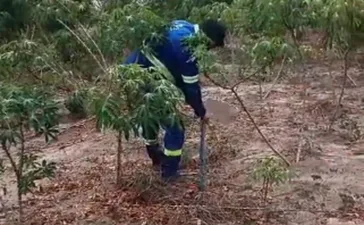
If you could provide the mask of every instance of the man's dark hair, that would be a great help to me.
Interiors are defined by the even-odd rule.
[[[207,37],[208,37],[214,42],[214,46],[217,47],[223,47],[224,45],[224,41],[226,34],[226,27],[220,22],[216,20],[210,19],[204,21],[200,24],[200,28],[204,33]]]

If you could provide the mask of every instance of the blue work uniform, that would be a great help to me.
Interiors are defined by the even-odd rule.
[[[192,107],[196,115],[202,119],[205,115],[206,111],[201,98],[201,89],[199,83],[199,72],[196,59],[192,59],[192,54],[184,43],[184,39],[192,36],[199,32],[199,26],[183,20],[174,20],[165,35],[165,41],[153,48],[154,54],[158,60],[164,64],[174,78],[176,86],[181,89],[185,97],[185,101]],[[158,133],[146,138],[146,143],[147,151],[154,164],[161,163],[162,177],[168,177],[177,175],[184,141],[184,128],[181,128],[176,125],[164,125],[165,132],[164,141],[164,148],[162,156],[159,152]],[[124,64],[136,63],[145,68],[153,66],[153,64],[142,54],[140,50],[135,50],[125,60]]]

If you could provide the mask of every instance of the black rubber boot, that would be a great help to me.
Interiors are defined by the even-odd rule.
[[[161,176],[162,176],[163,181],[168,182],[173,182],[179,178],[180,177],[179,170],[180,157],[170,157],[164,156],[161,167],[162,172]]]
[[[160,149],[159,143],[155,145],[150,145],[146,146],[147,151],[148,155],[152,161],[152,164],[154,169],[159,171],[160,170],[163,154],[163,153]]]

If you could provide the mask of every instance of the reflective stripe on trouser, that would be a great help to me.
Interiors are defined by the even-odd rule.
[[[174,150],[170,150],[165,148],[164,150],[164,154],[167,156],[174,157],[181,156],[182,152],[182,149]]]
[[[199,80],[199,75],[191,76],[186,76],[182,75],[183,82],[188,84],[192,84],[198,82]]]
[[[167,178],[176,175],[178,172],[180,160],[181,159],[182,149],[184,142],[184,130],[176,125],[174,126],[166,127],[165,130],[166,131],[164,137],[164,152],[163,150],[164,156],[162,162],[162,177]]]
[[[147,146],[154,145],[158,144],[158,139],[143,139],[145,145]]]
[[[149,138],[149,139],[144,136],[150,136],[154,137],[157,136],[156,132],[151,132],[153,133],[148,135],[144,133],[144,129],[140,126],[138,127],[137,128],[139,136],[142,136],[143,138],[144,144],[148,146],[151,145],[159,144],[158,143],[158,139],[156,138]]]
[[[139,131],[143,138],[149,158],[153,161],[153,165],[160,165],[163,155],[158,142],[158,138],[159,126],[158,124],[154,124],[154,126],[149,126],[139,127]]]

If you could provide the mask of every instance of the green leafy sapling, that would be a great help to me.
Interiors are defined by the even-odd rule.
[[[83,90],[78,90],[76,91],[70,95],[68,97],[65,102],[65,106],[69,111],[70,113],[78,118],[83,118],[87,116],[87,106],[88,99],[87,92]]]
[[[131,133],[136,130],[133,130],[132,121],[130,117],[126,112],[121,109],[124,104],[124,99],[115,94],[111,94],[111,93],[106,96],[101,93],[97,93],[94,97],[94,99],[92,103],[93,107],[93,111],[96,116],[96,126],[104,130],[109,129],[113,130],[117,132],[117,146],[116,179],[116,183],[119,184],[121,183],[121,171],[122,137],[124,134],[125,139],[128,140]]]
[[[116,178],[117,184],[121,184],[121,171],[122,137],[128,140],[132,135],[136,136],[140,135],[137,128],[141,127],[146,130],[150,130],[159,129],[155,126],[158,124],[175,123],[179,124],[180,118],[178,107],[182,99],[181,94],[171,81],[166,78],[164,72],[157,67],[146,69],[132,63],[131,65],[119,66],[113,69],[114,78],[114,82],[108,94],[100,93],[95,94],[93,105],[93,112],[95,113],[97,126],[103,129],[109,129],[115,131],[117,134],[118,145],[117,152]]]
[[[190,13],[189,21],[190,20],[199,23],[207,19],[220,19],[221,15],[224,11],[229,9],[229,5],[227,3],[223,2],[215,2],[211,4],[207,4],[201,7],[199,6],[193,7]]]
[[[316,15],[315,17],[317,21],[315,25],[320,28],[321,28],[327,32],[327,38],[326,42],[329,48],[335,48],[339,50],[343,53],[352,50],[359,47],[363,45],[364,27],[364,21],[363,23],[364,15],[363,10],[364,4],[364,0],[353,1],[355,0],[346,0],[324,1],[318,0],[311,3],[312,13]]]
[[[335,121],[344,95],[346,83],[349,79],[355,86],[355,82],[348,73],[350,65],[349,55],[364,46],[364,15],[363,10],[364,4],[364,0],[336,0],[334,1],[312,1],[313,12],[316,14],[318,26],[327,32],[326,44],[328,48],[333,49],[344,62],[343,71],[343,82],[341,88],[340,94],[337,101],[336,107],[327,130],[331,130],[332,127]]]
[[[209,51],[208,46],[209,46],[211,41],[204,33],[201,32],[196,35],[192,37],[184,39],[184,43],[188,50],[192,52],[192,58],[197,60],[197,63],[200,73],[205,74],[203,73],[208,73],[214,70],[215,69],[214,64],[216,62],[216,58],[215,57],[211,51]]]
[[[295,52],[293,47],[288,43],[286,41],[283,37],[261,37],[256,40],[247,48],[251,59],[251,66],[257,70],[255,71],[259,71],[254,78],[258,79],[259,87],[260,99],[263,100],[263,92],[262,83],[267,80],[271,78],[271,72],[278,61],[281,61],[281,68],[286,59],[292,60],[295,56]]]
[[[283,38],[279,37],[274,37],[270,38],[266,37],[262,37],[257,42],[256,40],[250,51],[251,56],[253,65],[260,67],[266,68],[272,66],[275,61],[279,59],[282,59],[287,56],[293,56],[292,53],[292,48]]]
[[[160,69],[155,67],[151,69],[143,69],[136,65],[120,68],[120,73],[122,76],[120,79],[124,96],[128,99],[128,104],[133,106],[130,109],[134,119],[138,126],[145,127],[152,126],[149,124],[162,124],[175,123],[179,121],[178,107],[182,100],[181,94],[171,81],[166,78],[165,71],[161,71]]]
[[[274,185],[279,185],[284,184],[288,180],[294,175],[278,158],[272,157],[268,157],[258,161],[257,168],[255,168],[252,174],[252,178],[257,181],[262,181],[262,186],[263,198],[266,202],[269,191],[273,188],[271,187]]]
[[[122,49],[127,49],[131,50],[142,47],[144,42],[148,38],[160,38],[160,35],[167,26],[167,21],[162,17],[156,14],[150,7],[146,6],[141,7],[135,3],[125,4],[123,7],[116,7],[108,13],[102,14],[100,23],[99,42],[99,46],[106,56],[114,58],[121,58]]]
[[[23,208],[22,199],[23,195],[29,192],[36,186],[35,181],[45,178],[50,178],[54,176],[55,164],[45,160],[38,162],[37,156],[26,150],[26,139],[25,135],[27,131],[32,131],[39,135],[44,135],[46,143],[55,138],[58,131],[57,127],[59,118],[57,105],[46,93],[34,90],[9,86],[0,86],[0,138],[1,148],[5,154],[15,175],[17,183],[19,211],[19,219],[22,224],[23,220]]]
[[[31,40],[25,36],[21,39],[12,41],[0,46],[0,71],[2,74],[2,79],[11,83],[15,82],[24,84],[35,83],[57,87],[59,89],[68,90],[64,84],[73,85],[71,79],[71,75],[59,62],[59,57],[53,45],[44,45],[43,43]]]

